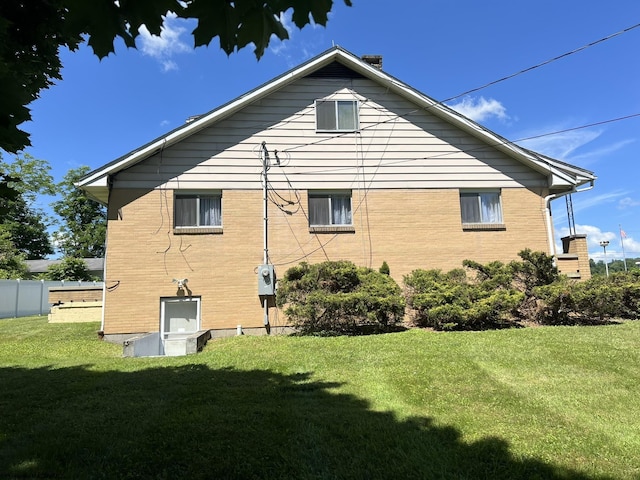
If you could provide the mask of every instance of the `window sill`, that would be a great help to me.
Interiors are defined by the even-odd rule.
[[[173,231],[174,235],[188,235],[211,234],[223,234],[223,227],[174,227]]]
[[[309,226],[309,232],[312,233],[355,233],[355,228],[351,225],[331,225],[329,226]]]
[[[463,231],[506,231],[506,224],[486,223],[463,223],[462,225]]]
[[[338,134],[351,133],[355,133],[360,132],[360,129],[342,129],[330,130],[322,129],[318,129],[317,128],[316,133],[321,134]]]

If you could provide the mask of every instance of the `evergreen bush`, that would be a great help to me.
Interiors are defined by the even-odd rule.
[[[356,334],[366,330],[385,331],[403,320],[405,303],[400,287],[390,276],[368,268],[358,267],[349,261],[329,261],[317,264],[302,263],[289,269],[279,283],[277,294],[277,305],[284,308],[284,312],[293,325],[303,334]]]

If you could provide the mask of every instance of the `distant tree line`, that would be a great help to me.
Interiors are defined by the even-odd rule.
[[[74,184],[91,169],[85,166],[69,170],[61,182],[55,183],[50,173],[51,167],[45,160],[37,159],[27,154],[18,155],[10,162],[5,162],[0,153],[0,232],[0,278],[24,278],[29,274],[25,260],[43,259],[57,252],[65,259],[78,259],[104,256],[106,229],[106,211],[104,207],[91,199]],[[78,261],[69,260],[63,263],[67,266],[75,264],[75,268],[55,268],[50,272],[52,277],[47,279],[81,280],[84,275]],[[60,199],[50,203],[57,217],[50,216],[36,201],[42,195],[52,196],[58,195]],[[48,230],[55,228],[52,234]]]
[[[604,261],[601,260],[597,262],[590,258],[590,270],[592,276],[606,275],[606,267]],[[625,271],[625,262],[622,260],[615,260],[608,262],[609,274]],[[626,271],[629,271],[633,269],[640,269],[636,262],[640,262],[640,256],[635,258],[627,258],[626,261],[627,268]]]

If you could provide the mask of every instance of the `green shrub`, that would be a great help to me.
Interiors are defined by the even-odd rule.
[[[632,319],[640,318],[639,310],[640,306],[640,276],[633,273],[619,272],[608,277],[602,276],[596,276],[584,282],[577,282],[561,277],[552,284],[534,288],[534,294],[541,304],[536,316],[536,320],[545,324],[567,324],[600,322],[615,318]]]
[[[533,289],[533,294],[539,301],[539,306],[530,319],[539,323],[549,325],[563,325],[575,323],[576,306],[573,292],[575,286],[575,282],[570,280],[566,277],[559,277],[555,282],[549,285],[538,286]]]
[[[389,266],[386,261],[383,261],[383,262],[380,268],[379,267],[379,272],[386,275],[390,275],[390,270]]]
[[[620,289],[620,310],[617,316],[627,319],[640,319],[640,270],[635,269],[627,272],[621,272],[615,273],[610,276],[611,282]]]
[[[596,276],[584,282],[579,282],[574,285],[573,292],[576,314],[586,320],[597,320],[602,321],[609,318],[617,317],[622,309],[622,288],[614,283],[610,278],[600,276]]]
[[[97,280],[89,272],[86,262],[82,258],[64,257],[60,263],[49,265],[48,270],[39,276],[40,279],[58,281],[88,281]]]
[[[358,268],[353,263],[345,261],[329,261],[318,264],[303,263],[289,269],[279,283],[277,295],[277,303],[279,307],[285,307],[284,313],[295,327],[302,333],[347,334],[359,333],[364,329],[385,330],[403,320],[405,302],[398,285],[391,277],[367,268]]]
[[[534,252],[529,249],[525,249],[518,254],[523,261],[514,261],[509,264],[512,272],[516,287],[524,291],[527,296],[532,296],[534,287],[548,285],[558,280],[559,276],[557,269],[554,264],[554,258],[543,252]]]
[[[458,330],[495,328],[510,324],[513,317],[512,311],[520,305],[524,296],[521,292],[509,287],[511,276],[509,268],[500,262],[495,262],[485,265],[470,261],[464,261],[465,266],[474,270],[475,274],[473,278],[468,278],[464,270],[458,269],[445,273],[438,270],[416,270],[404,277],[405,293],[413,321],[417,326],[430,327],[441,330]]]

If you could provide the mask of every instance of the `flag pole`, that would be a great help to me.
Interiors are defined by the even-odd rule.
[[[619,224],[620,235],[622,251],[623,261],[625,273],[627,271],[626,256],[625,257],[624,243],[624,239],[626,236],[626,232],[621,228],[621,224]]]

